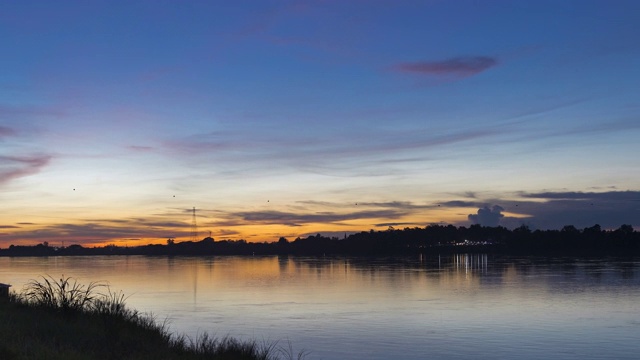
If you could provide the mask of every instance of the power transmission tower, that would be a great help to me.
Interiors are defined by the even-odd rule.
[[[190,240],[194,242],[198,241],[198,229],[196,219],[196,209],[197,208],[193,207],[192,214],[191,234]]]

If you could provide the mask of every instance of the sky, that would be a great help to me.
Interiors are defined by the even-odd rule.
[[[275,241],[282,236],[292,239],[318,233],[340,237],[354,232],[446,224],[560,229],[566,225],[612,229],[627,223],[640,230],[640,1],[532,1],[344,0],[290,1],[0,1],[0,246],[37,244],[136,245],[190,240],[194,206],[199,239],[210,234],[217,240]]]

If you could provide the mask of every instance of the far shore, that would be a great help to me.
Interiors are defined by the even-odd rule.
[[[158,244],[135,246],[119,246],[111,245],[88,247],[77,244],[61,247],[52,246],[47,242],[26,246],[11,245],[7,248],[0,249],[0,256],[64,256],[87,255],[297,255],[316,256],[339,255],[376,256],[411,255],[422,254],[484,253],[514,255],[588,256],[617,255],[629,256],[640,255],[640,233],[630,225],[622,225],[614,230],[603,230],[598,224],[580,230],[568,224],[560,230],[532,230],[524,225],[513,230],[502,227],[485,227],[478,225],[456,227],[452,225],[431,225],[421,228],[389,229],[382,231],[361,232],[340,238],[323,236],[319,234],[293,240],[282,237],[274,242],[249,243],[243,240],[217,240],[207,237],[199,241],[189,241],[177,242],[172,238],[167,239],[164,245]]]

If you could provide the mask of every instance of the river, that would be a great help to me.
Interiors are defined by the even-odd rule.
[[[113,291],[121,291],[128,296],[126,302],[129,307],[153,314],[160,323],[167,320],[171,330],[194,338],[205,332],[222,337],[227,335],[293,347],[294,353],[307,349],[306,359],[516,359],[637,359],[640,350],[640,261],[619,259],[517,258],[474,254],[403,258],[311,257],[157,257],[135,256],[53,257],[0,257],[0,282],[12,284],[12,291],[20,292],[25,283],[42,275],[75,277],[80,282],[107,281]]]

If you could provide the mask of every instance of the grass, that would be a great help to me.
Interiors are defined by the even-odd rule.
[[[49,359],[53,360],[96,359],[190,359],[251,360],[304,359],[304,353],[293,354],[290,346],[286,348],[276,343],[259,343],[254,340],[244,341],[229,337],[219,338],[204,334],[195,339],[170,333],[166,323],[158,323],[152,316],[140,313],[125,306],[126,297],[121,293],[111,292],[107,285],[102,283],[79,284],[72,278],[55,279],[51,277],[43,277],[39,280],[31,280],[20,295],[11,293],[8,299],[0,299],[0,359]]]

